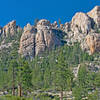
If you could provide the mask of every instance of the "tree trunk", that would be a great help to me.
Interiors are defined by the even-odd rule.
[[[22,95],[22,88],[20,83],[18,86],[18,96],[21,97]]]
[[[61,93],[60,100],[63,100],[63,91],[61,91]]]
[[[15,77],[14,66],[13,68],[13,72],[12,72],[13,74],[12,79],[13,77],[12,86],[12,95],[15,96]]]
[[[15,96],[15,86],[13,82],[12,93],[12,95]]]

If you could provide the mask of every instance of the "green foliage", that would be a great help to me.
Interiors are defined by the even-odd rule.
[[[75,80],[75,84],[73,90],[73,95],[75,96],[75,100],[82,100],[82,98],[88,98],[86,97],[90,98],[87,100],[95,100],[92,98],[94,98],[97,100],[99,99],[97,99],[96,98],[98,98],[98,94],[97,90],[100,86],[100,72],[97,73],[89,71],[87,65],[83,64],[81,64],[78,74],[78,77],[76,81]]]
[[[33,98],[32,97],[28,98],[20,97],[15,96],[11,96],[7,95],[8,96],[0,97],[1,100],[33,100]]]
[[[9,49],[4,48],[1,52],[0,50],[0,89],[3,90],[10,90],[12,86],[12,81],[13,69],[14,67],[15,82],[15,86],[16,88],[18,84],[21,84],[24,92],[26,92],[27,95],[27,91],[39,90],[48,91],[57,91],[55,92],[62,91],[69,91],[73,90],[73,95],[75,96],[76,100],[80,100],[84,97],[88,96],[88,91],[96,90],[99,86],[100,88],[100,77],[99,79],[100,74],[98,73],[91,73],[87,68],[86,63],[94,61],[94,57],[97,57],[97,55],[93,56],[88,55],[88,53],[82,51],[79,43],[76,43],[72,46],[67,46],[65,45],[61,47],[56,47],[51,50],[52,51],[47,51],[43,54],[40,56],[35,57],[33,60],[28,59],[20,58],[20,55],[18,53],[19,42],[12,41],[12,47],[7,48]],[[74,81],[74,76],[72,70],[73,68],[79,66],[77,65],[81,64],[78,75],[78,79]],[[47,97],[42,97],[43,100],[47,100],[52,99]],[[13,39],[16,40],[17,40],[17,38]],[[59,33],[58,36],[60,37]],[[9,43],[11,41],[10,39]]]
[[[99,93],[96,89],[96,91],[88,95],[88,100],[99,100],[100,98]]]
[[[99,89],[100,85],[100,72],[99,72],[95,74],[95,78],[94,81],[95,87],[96,85]]]
[[[82,87],[76,86],[75,86],[73,90],[73,95],[75,98],[75,100],[82,100],[82,91],[83,91]]]
[[[73,75],[71,71],[68,67],[68,65],[65,60],[65,58],[63,52],[64,51],[60,51],[60,52],[57,59],[56,70],[54,73],[55,73],[55,81],[54,79],[55,83],[55,87],[57,87],[59,91],[60,88],[60,92],[61,91],[68,88],[70,85],[69,86],[71,80],[72,81],[73,79]],[[73,82],[71,82],[71,83],[72,83]]]
[[[75,97],[75,100],[83,100],[81,99],[86,97],[88,93],[87,88],[87,68],[85,64],[81,64],[80,69],[79,67],[78,78],[76,84],[73,90],[73,93]]]
[[[32,85],[32,81],[31,83],[32,77],[32,73],[31,75],[32,71],[28,63],[29,62],[24,62],[22,73],[22,76],[19,77],[22,77],[22,81],[24,88],[29,89]]]

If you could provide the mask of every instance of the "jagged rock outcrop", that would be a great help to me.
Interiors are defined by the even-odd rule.
[[[63,27],[64,32],[66,32],[66,33],[70,31],[70,23],[66,22]]]
[[[78,14],[77,12],[73,18],[72,17],[71,25],[71,29],[75,34],[80,33],[88,33],[91,29],[92,28],[91,23],[92,23],[90,18],[87,14],[80,12]]]
[[[54,46],[59,45],[61,45],[61,41],[55,33],[52,28],[52,26],[49,21],[42,19],[44,20],[40,20],[37,24],[36,29],[32,26],[28,24],[26,25],[28,26],[24,27],[24,32],[21,37],[20,44],[19,53],[23,55],[24,56],[28,55],[32,57],[34,57],[36,55],[40,54],[46,50],[46,49],[50,49]]]
[[[84,40],[87,35],[92,29],[92,23],[93,23],[91,19],[87,14],[80,12],[78,13],[76,13],[74,17],[73,17],[71,22],[69,23],[65,23],[63,28],[64,32],[66,32],[68,36],[67,42],[69,45],[70,41],[73,45],[75,42],[79,42],[82,43],[82,47],[84,48],[84,43],[83,45]]]
[[[36,40],[36,55],[42,52],[47,48],[49,49],[53,47],[52,46],[56,45],[60,45],[60,39],[59,41],[58,36],[57,38],[54,32],[53,33],[52,27],[49,21],[45,20],[40,20],[37,25],[37,29]]]
[[[95,52],[100,51],[100,37],[99,33],[100,27],[100,6],[96,6],[94,9],[87,13],[79,12],[75,14],[75,15],[70,22],[66,22],[65,24],[60,24],[60,27],[57,23],[57,21],[51,24],[48,20],[43,19],[39,21],[38,22],[35,26],[30,26],[32,25],[28,24],[24,27],[22,35],[20,41],[19,53],[24,56],[26,57],[28,56],[33,58],[35,55],[39,55],[43,53],[46,49],[51,50],[53,46],[57,46],[62,45],[62,40],[63,42],[63,43],[67,43],[67,45],[72,45],[76,42],[79,42],[82,49],[83,50],[87,52],[92,54]],[[12,21],[2,28],[1,26],[0,28],[0,32],[1,36],[6,37],[10,35],[11,36],[12,36],[17,33],[21,31],[19,30],[23,30],[18,26],[16,26],[16,21]],[[5,37],[4,39],[6,39]]]
[[[82,43],[82,47],[84,48],[84,44],[83,43],[86,36],[92,29],[92,25],[93,21],[92,20],[87,14],[81,12],[77,12],[79,13],[76,13],[74,17],[73,17],[71,22],[69,23],[65,23],[63,29],[63,31],[67,33],[68,37],[67,41],[69,42],[67,42],[69,45],[70,41],[73,45],[75,42],[79,42]]]
[[[57,21],[55,21],[52,25],[51,23],[52,27],[52,28],[57,29],[58,27]]]
[[[100,6],[95,6],[94,9],[87,13],[92,19],[93,17],[93,19],[97,25],[98,28],[100,28]]]
[[[92,53],[100,51],[100,34],[96,33],[92,33],[94,34],[90,34],[86,36],[86,42],[90,50],[91,54],[94,54]]]
[[[17,30],[16,25],[16,21],[11,21],[11,22],[4,26],[3,29],[3,33],[2,31],[3,37],[6,37],[10,34],[12,37],[16,32],[16,28]]]
[[[86,14],[82,12],[80,12],[76,13],[74,17],[73,17],[71,22],[69,23],[64,24],[63,31],[67,33],[68,37],[66,40],[69,45],[70,41],[73,45],[75,42],[79,42],[82,49],[82,50],[86,51],[91,54],[100,50],[100,44],[99,39],[100,41],[99,33],[96,33],[99,28],[100,20],[99,22],[100,18],[100,6],[96,6],[95,8],[88,13]],[[97,27],[95,29],[95,25],[99,27]]]
[[[21,37],[20,42],[20,46],[19,53],[23,55],[24,56],[29,56],[30,54],[30,58],[31,57],[35,55],[35,39],[36,29],[32,26],[29,24],[28,24],[24,27],[24,31]]]

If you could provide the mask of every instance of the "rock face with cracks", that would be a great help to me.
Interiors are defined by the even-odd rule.
[[[35,57],[33,56],[38,55],[42,53],[47,49],[50,50],[52,48],[54,47],[52,46],[57,46],[61,45],[61,40],[59,38],[54,32],[52,28],[52,26],[49,21],[48,21],[44,19],[42,20],[41,20],[38,22],[36,27],[32,26],[29,24],[28,23],[26,27],[24,27],[24,31],[21,37],[20,44],[19,53],[23,55],[24,56],[28,56]]]

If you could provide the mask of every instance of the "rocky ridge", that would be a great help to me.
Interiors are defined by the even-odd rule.
[[[93,8],[94,9],[87,13],[80,12],[76,13],[74,17],[73,17],[71,22],[69,23],[67,23],[67,28],[65,23],[63,27],[64,30],[62,31],[65,31],[67,33],[68,37],[66,41],[67,41],[67,43],[71,42],[72,44],[76,42],[79,42],[81,44],[81,48],[86,51],[90,54],[92,54],[97,51],[99,52],[100,50],[100,41],[99,37],[100,29],[99,25],[100,21],[99,23],[100,17],[100,6],[97,6]],[[93,35],[93,39],[92,37]]]
[[[51,23],[47,20],[43,19],[38,22],[37,25],[31,25],[28,23],[23,29],[23,32],[20,39],[20,44],[19,51],[18,51],[21,55],[26,57],[28,56],[33,58],[35,55],[39,55],[43,53],[46,50],[50,50],[54,47],[56,46],[60,46],[62,45],[62,41],[65,41],[66,43],[66,45],[72,45],[76,42],[79,42],[82,49],[90,54],[92,54],[95,52],[99,52],[100,50],[100,6],[95,6],[91,11],[87,13],[79,12],[75,14],[70,22],[66,22],[65,24],[61,24],[59,28],[59,26],[56,21],[53,23]],[[16,21],[12,21],[2,28],[1,26],[0,28],[0,32],[1,36],[5,38],[6,37],[11,36],[15,36],[13,35],[17,34],[18,30],[22,30],[19,26],[16,25]],[[64,33],[64,37],[63,35]]]

